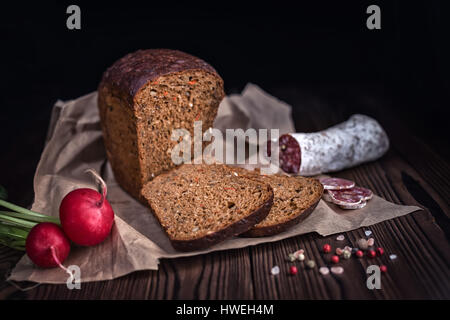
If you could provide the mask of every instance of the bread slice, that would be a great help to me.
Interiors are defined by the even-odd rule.
[[[233,174],[231,168],[221,164],[208,165],[204,164],[200,165],[185,164],[173,170],[158,176],[143,187],[141,194],[148,202],[152,211],[169,237],[174,249],[181,251],[188,251],[206,248],[226,239],[247,231],[266,217],[269,212],[273,202],[273,192],[271,187],[266,183]]]
[[[298,176],[270,175],[260,175],[258,171],[250,171],[239,168],[233,168],[235,173],[255,180],[260,182],[269,184],[272,188],[274,193],[274,202],[269,214],[264,220],[257,224],[247,232],[242,234],[242,236],[251,237],[257,237],[268,236],[280,233],[297,224],[310,215],[317,205],[320,200],[323,193],[323,186],[317,179]]]

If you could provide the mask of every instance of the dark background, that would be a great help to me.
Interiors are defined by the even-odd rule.
[[[141,2],[126,1],[97,3],[79,1],[31,4],[18,3],[1,6],[2,78],[0,132],[2,143],[0,183],[8,188],[13,201],[24,202],[31,201],[32,191],[25,193],[21,186],[31,187],[33,174],[42,150],[52,106],[57,99],[71,99],[95,91],[103,71],[121,56],[138,49],[164,47],[178,49],[199,56],[213,65],[224,79],[227,93],[239,92],[247,82],[252,82],[289,103],[289,98],[279,94],[285,88],[292,88],[320,98],[325,104],[337,101],[342,104],[353,103],[355,93],[377,97],[393,116],[426,140],[440,154],[448,160],[448,123],[450,55],[449,44],[449,5],[435,1],[341,1],[312,1],[295,5],[279,1],[250,3],[213,1],[202,3],[185,1],[181,4],[149,1]],[[374,3],[381,7],[382,30],[367,30],[366,25],[366,7]],[[81,6],[81,30],[67,30],[66,25],[66,7],[72,3]],[[5,177],[3,173],[12,171],[16,174]]]

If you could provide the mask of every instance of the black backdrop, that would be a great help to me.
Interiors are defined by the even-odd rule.
[[[447,111],[449,104],[449,6],[443,2],[427,1],[314,1],[294,4],[280,1],[250,3],[210,1],[203,3],[183,0],[182,4],[148,1],[93,2],[75,1],[42,2],[33,4],[18,2],[1,5],[2,72],[1,111],[0,131],[3,145],[2,171],[16,167],[18,177],[34,170],[42,147],[52,105],[58,99],[72,99],[95,90],[103,71],[118,58],[137,49],[164,47],[179,49],[198,56],[211,63],[224,78],[227,93],[241,90],[247,81],[256,83],[269,92],[275,87],[292,86],[314,90],[327,87],[342,88],[348,92],[363,87],[380,87],[383,95],[392,101],[392,109],[419,135],[431,140],[441,154],[448,156],[448,124]],[[366,29],[366,7],[372,3],[381,6],[382,29],[373,31]],[[67,30],[66,25],[66,7],[72,3],[81,6],[81,30]]]

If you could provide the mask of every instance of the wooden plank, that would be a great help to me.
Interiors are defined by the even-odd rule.
[[[247,248],[222,252],[216,252],[206,255],[175,259],[162,259],[159,271],[143,271],[133,273],[115,280],[82,284],[81,290],[68,290],[65,285],[42,285],[30,292],[28,298],[33,299],[78,299],[82,298],[103,299],[253,299],[253,289],[250,262]]]

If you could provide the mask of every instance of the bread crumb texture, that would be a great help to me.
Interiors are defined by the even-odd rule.
[[[216,164],[212,165],[194,165],[184,164],[178,168],[157,177],[145,185],[141,194],[146,198],[152,210],[171,240],[192,240],[216,233],[242,221],[267,204],[274,197],[271,187],[266,183],[244,177],[233,175],[232,170],[228,166]]]
[[[233,171],[240,175],[268,184],[272,187],[274,194],[274,203],[268,216],[261,222],[255,225],[253,229],[262,229],[286,223],[297,218],[317,203],[321,198],[323,191],[323,186],[317,179],[298,176],[272,175],[261,175],[258,170],[250,171],[240,168],[233,168]]]

